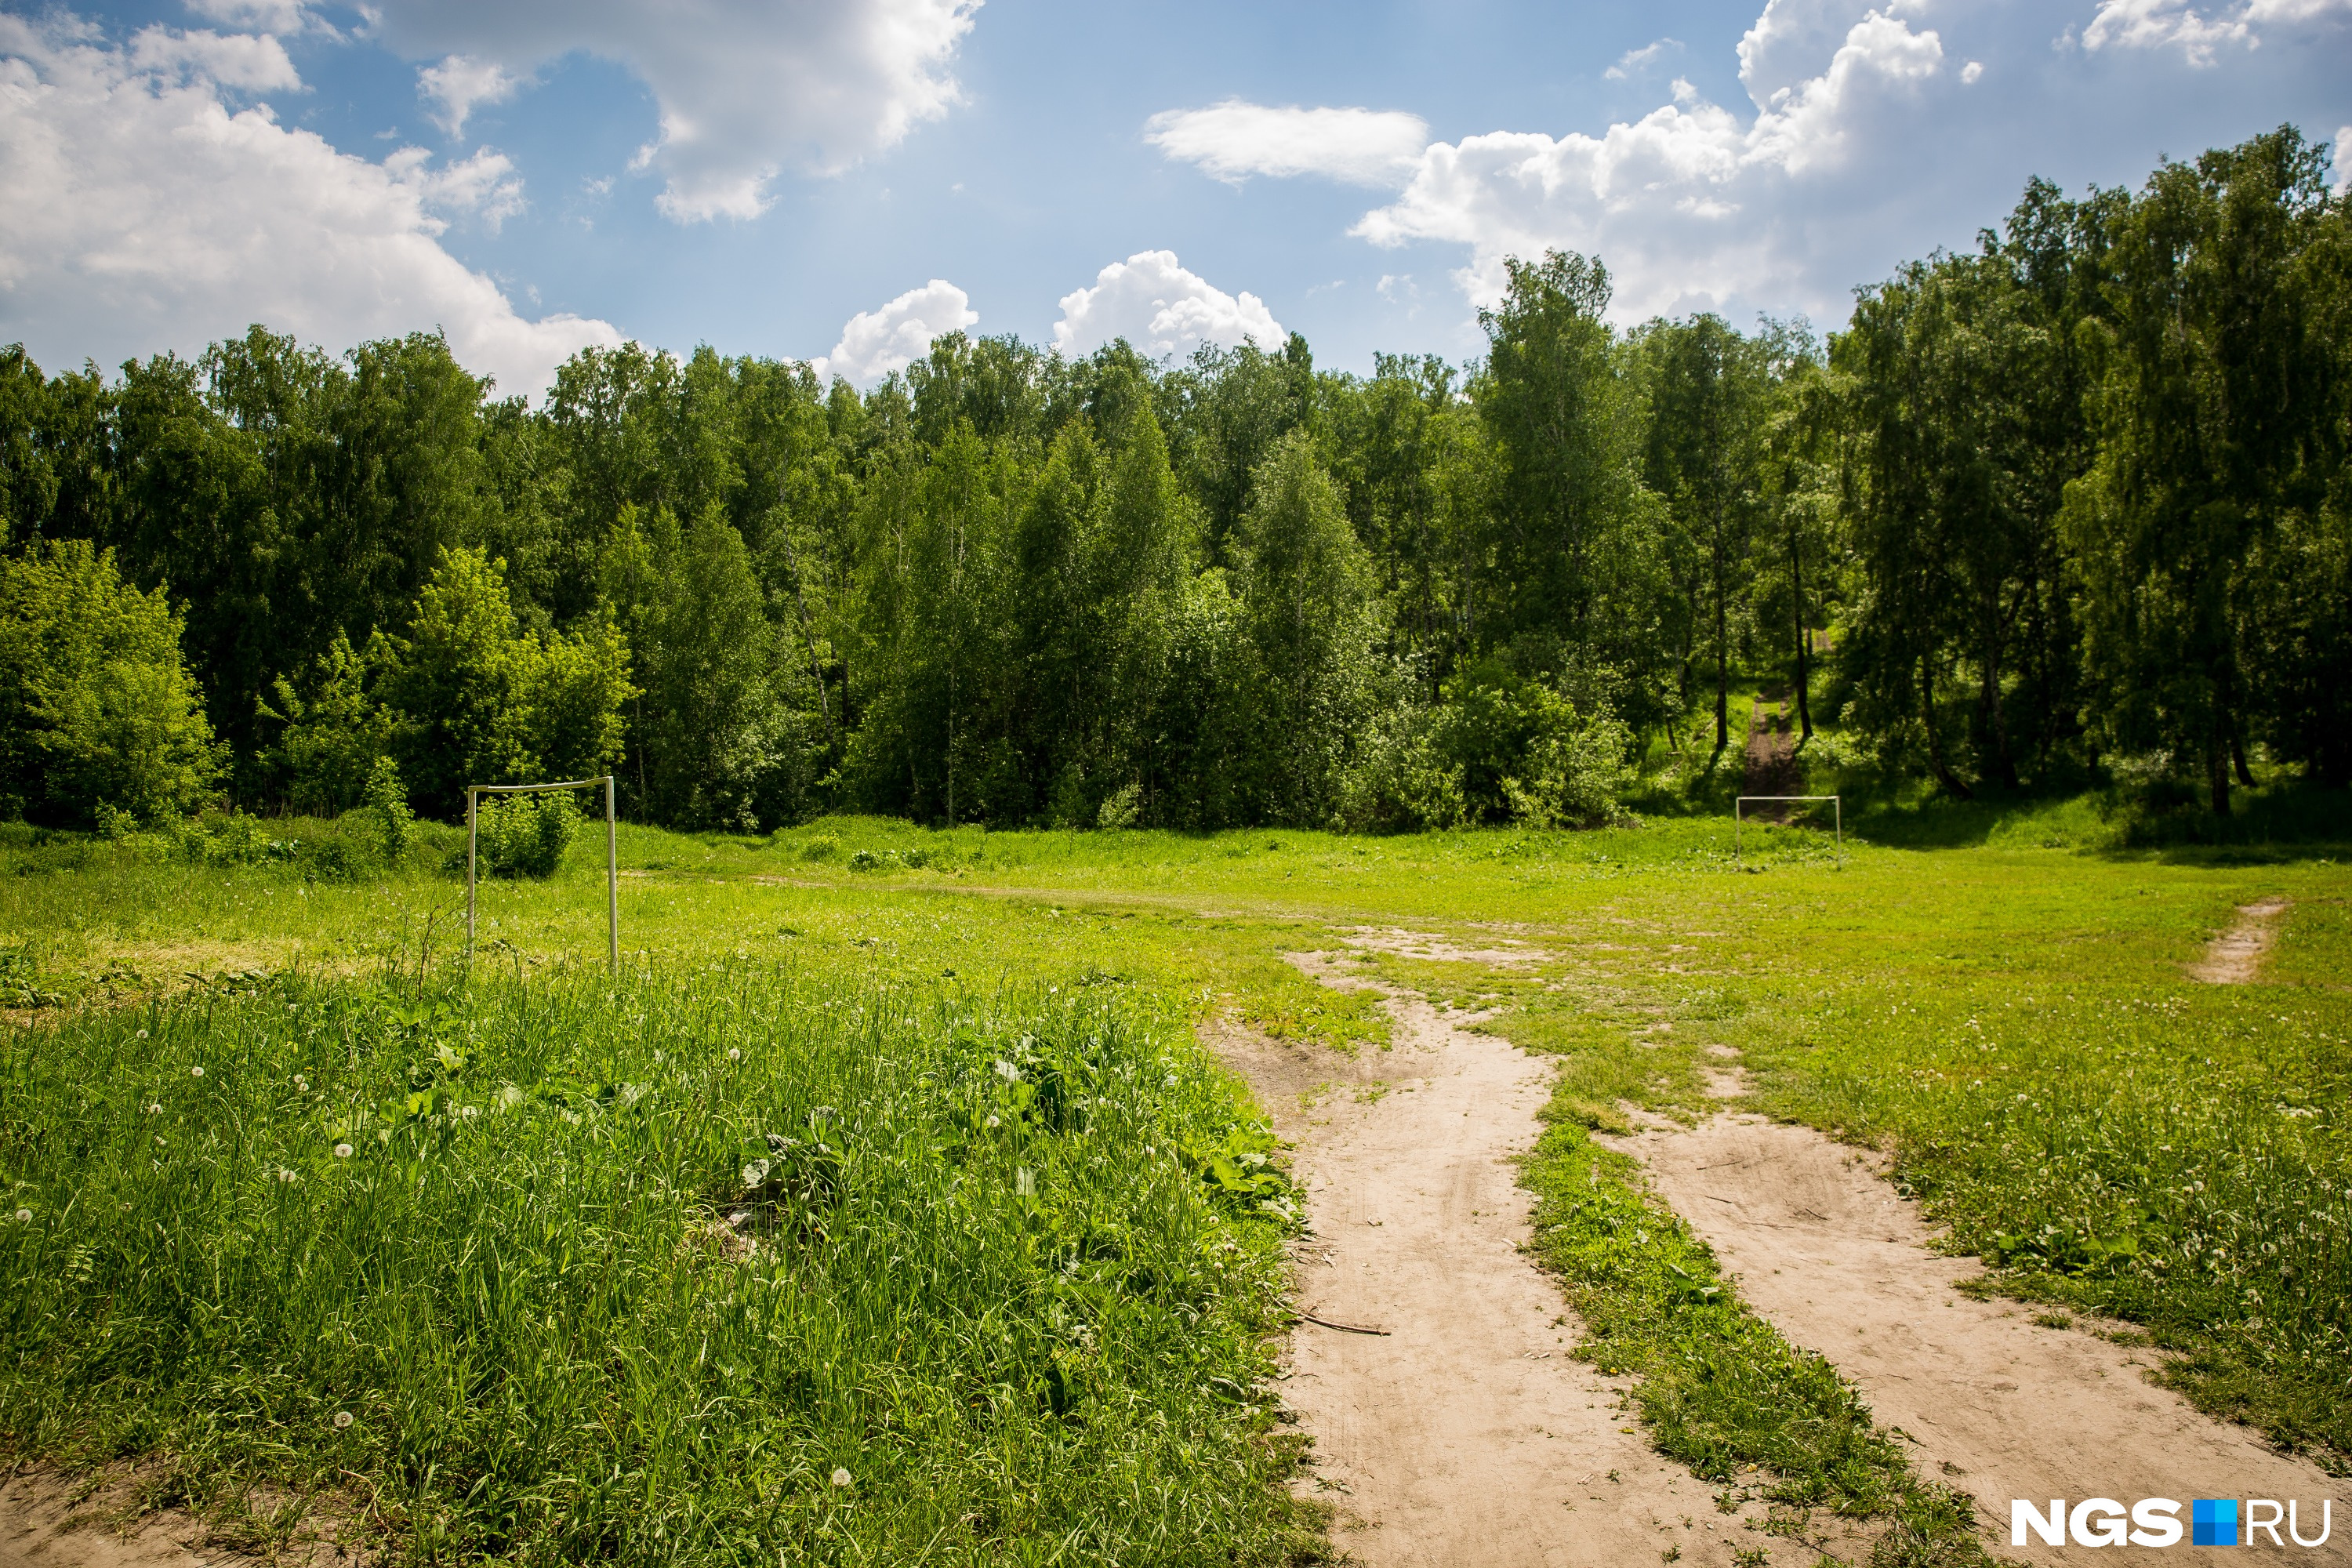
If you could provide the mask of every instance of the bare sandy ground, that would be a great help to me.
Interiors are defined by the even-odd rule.
[[[136,1511],[129,1474],[120,1471],[76,1480],[41,1466],[0,1474],[0,1568],[257,1568],[266,1560],[211,1547],[205,1524],[185,1513],[172,1510]],[[279,1568],[352,1568],[362,1560],[327,1536],[325,1523],[315,1516],[297,1529],[294,1543],[268,1561]]]
[[[2238,920],[2210,944],[2203,958],[2188,971],[2192,978],[2210,984],[2250,984],[2257,980],[2263,961],[2276,940],[2278,920],[2291,905],[2284,898],[2269,898],[2237,909]]]
[[[1823,1353],[1862,1392],[1880,1424],[1906,1436],[1922,1474],[1943,1478],[1976,1497],[1994,1552],[2028,1563],[2067,1562],[2085,1549],[2010,1545],[2011,1499],[2053,1500],[2175,1498],[2214,1498],[2300,1500],[2305,1539],[2319,1534],[2321,1499],[2334,1500],[2334,1534],[2321,1550],[2284,1549],[2294,1563],[2352,1563],[2352,1485],[2267,1448],[2247,1429],[2214,1421],[2145,1376],[2154,1352],[2130,1350],[2083,1331],[2037,1325],[2031,1307],[1971,1300],[1952,1289],[1981,1266],[1929,1251],[1930,1230],[1864,1156],[1811,1131],[1740,1114],[1718,1114],[1694,1131],[1655,1126],[1612,1142],[1647,1163],[1657,1191],[1717,1252],[1747,1300],[1794,1343]],[[2102,1547],[2097,1561],[2106,1564],[2163,1563],[2193,1550]]]
[[[1383,1333],[1354,1333],[1304,1321],[1294,1333],[1285,1398],[1315,1439],[1312,1490],[1340,1510],[1333,1538],[1352,1561],[1374,1568],[1618,1568],[1663,1559],[1727,1568],[1735,1548],[1767,1548],[1795,1562],[1800,1552],[1715,1510],[1710,1488],[1651,1451],[1620,1405],[1624,1382],[1602,1378],[1568,1353],[1582,1333],[1553,1287],[1517,1249],[1528,1238],[1528,1200],[1511,1161],[1534,1142],[1549,1071],[1504,1040],[1469,1031],[1412,995],[1391,993],[1396,1047],[1350,1060],[1324,1048],[1229,1038],[1216,1043],[1276,1117],[1307,1196],[1311,1234],[1299,1249],[1299,1305],[1314,1317]],[[1301,966],[1339,984],[1316,958]]]
[[[1555,955],[1512,938],[1498,948],[1465,949],[1435,935],[1397,928],[1358,927],[1347,931],[1347,939],[1352,947],[1428,960],[1477,963],[1494,967],[1510,967],[1549,961]]]

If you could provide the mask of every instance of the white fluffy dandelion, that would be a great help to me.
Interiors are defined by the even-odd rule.
[[[201,1079],[205,1075],[205,1069],[199,1065],[191,1068],[191,1077]]]
[[[332,1426],[338,1429],[347,1428],[353,1424],[354,1418],[352,1413],[346,1410],[337,1412],[332,1418]]]
[[[348,1142],[338,1142],[333,1149],[334,1156],[340,1159],[348,1159],[353,1154],[352,1145]]]
[[[727,1053],[727,1057],[730,1061],[740,1061],[741,1055],[740,1047],[730,1047]]]
[[[16,1212],[15,1216],[18,1224],[29,1224],[33,1218],[33,1212],[28,1208],[20,1207]]]
[[[985,1121],[985,1126],[991,1129],[997,1128],[1000,1124],[1000,1118],[994,1114],[990,1114]]]
[[[146,1109],[149,1114],[152,1115],[161,1114],[163,1109],[160,1103],[150,1103]]]
[[[845,1468],[837,1468],[832,1472],[831,1482],[836,1488],[846,1488],[851,1484],[852,1479],[850,1472]]]
[[[143,1028],[137,1031],[136,1037],[142,1039],[149,1038],[149,1031]]]

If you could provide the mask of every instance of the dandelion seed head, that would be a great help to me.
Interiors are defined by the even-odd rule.
[[[337,1429],[348,1428],[354,1422],[354,1416],[350,1411],[337,1411],[332,1419],[332,1424]]]
[[[835,1488],[845,1488],[851,1484],[852,1478],[849,1471],[843,1468],[837,1468],[832,1472],[831,1482]]]
[[[998,1127],[1001,1123],[998,1116],[992,1113],[985,1119],[985,1126],[992,1129]]]
[[[16,1220],[21,1224],[29,1224],[33,1218],[33,1212],[28,1208],[20,1207],[16,1212]]]
[[[348,1142],[339,1142],[334,1146],[333,1152],[338,1159],[346,1159],[352,1156],[353,1150],[352,1146]]]
[[[149,1114],[153,1115],[162,1113],[163,1108],[158,1103],[150,1103],[146,1109]]]
[[[143,1028],[137,1031],[136,1037],[142,1039],[149,1038],[149,1031]]]
[[[191,1068],[191,1076],[197,1079],[202,1079],[205,1075],[205,1069],[199,1065]]]

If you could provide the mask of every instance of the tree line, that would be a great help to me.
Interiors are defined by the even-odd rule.
[[[2352,207],[2329,191],[2327,153],[2285,129],[2076,200],[2037,180],[2002,226],[1866,289],[1824,346],[1800,322],[1738,331],[1711,314],[1613,330],[1602,263],[1568,253],[1513,263],[1478,361],[1381,356],[1370,377],[1319,371],[1299,336],[1155,365],[1119,342],[1081,360],[955,333],[866,394],[790,362],[616,348],[575,355],[535,407],[467,373],[431,334],[364,344],[338,358],[258,328],[203,353],[47,375],[18,347],[0,353],[0,813],[55,823],[168,814],[210,798],[332,814],[382,793],[389,766],[418,812],[451,816],[466,784],[616,772],[630,816],[688,827],[765,828],[838,807],[989,824],[1416,826],[1601,821],[1646,751],[1728,744],[1735,680],[1785,679],[1808,740],[1820,715],[1879,763],[1960,795],[2126,777],[2185,784],[2222,814],[2257,761],[2352,783]]]

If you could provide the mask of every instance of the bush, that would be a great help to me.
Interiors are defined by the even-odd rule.
[[[160,589],[148,595],[122,579],[111,552],[72,540],[37,545],[23,557],[0,560],[0,793],[36,820],[73,826],[92,824],[101,805],[142,821],[163,820],[193,806],[205,795],[220,770],[225,750],[215,743],[193,678],[180,658],[181,623]]]
[[[1535,827],[1605,826],[1619,816],[1618,795],[1632,774],[1625,760],[1633,744],[1629,730],[1604,708],[1579,721],[1572,719],[1551,727],[1528,748],[1522,776],[1503,778],[1502,786],[1517,821]]]
[[[1631,779],[1632,734],[1603,700],[1579,706],[1547,685],[1489,664],[1467,668],[1447,683],[1443,705],[1398,709],[1372,728],[1344,793],[1339,816],[1343,826],[1357,830],[1411,830],[1507,820],[1533,827],[1599,826],[1620,816],[1619,795]]]
[[[377,852],[388,867],[396,868],[404,860],[414,837],[414,818],[397,766],[390,757],[376,757],[364,789],[364,802],[375,819]]]
[[[182,859],[204,865],[244,865],[292,864],[302,855],[302,840],[276,837],[263,820],[234,810],[210,829],[204,822],[190,817],[169,827],[166,837]]]
[[[531,796],[484,797],[477,814],[477,839],[481,867],[493,876],[551,878],[582,829],[582,816],[567,792]]]

